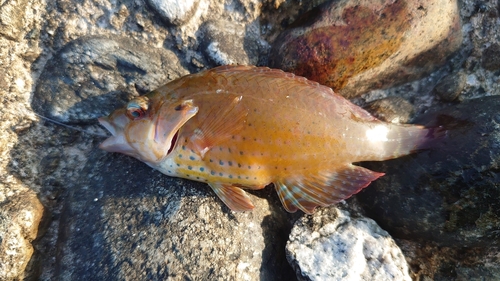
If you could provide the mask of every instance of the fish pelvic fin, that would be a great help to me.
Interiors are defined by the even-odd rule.
[[[235,186],[215,183],[209,183],[209,186],[213,189],[216,194],[231,210],[236,211],[248,211],[253,210],[254,206],[250,199],[250,198],[246,192],[240,188]]]
[[[284,207],[289,212],[294,213],[299,209],[308,214],[312,214],[317,206],[325,207],[341,201],[350,197],[369,185],[371,182],[384,175],[384,173],[378,173],[362,167],[349,164],[333,170],[321,172],[315,175],[311,175],[302,177],[294,177],[274,182],[275,188]]]

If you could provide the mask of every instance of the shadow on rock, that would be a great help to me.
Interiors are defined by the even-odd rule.
[[[394,236],[407,239],[433,241],[442,246],[460,247],[497,246],[500,240],[500,205],[498,201],[500,194],[500,175],[498,167],[500,166],[500,116],[498,112],[500,101],[499,96],[492,96],[461,103],[439,111],[422,116],[414,122],[431,126],[443,125],[447,130],[447,136],[437,142],[434,148],[401,158],[383,162],[365,164],[371,169],[385,172],[386,176],[382,177],[357,196],[364,206],[368,215],[374,218]]]

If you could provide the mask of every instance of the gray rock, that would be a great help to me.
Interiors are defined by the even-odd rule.
[[[489,263],[485,264],[476,264],[468,266],[458,266],[456,269],[456,278],[439,278],[441,276],[436,276],[437,278],[436,280],[447,280],[451,281],[456,280],[483,281],[481,280],[500,280],[500,266],[498,262],[498,258]],[[494,253],[492,253],[493,255],[498,254],[498,251]]]
[[[416,243],[409,240],[395,239],[401,249],[410,268],[412,280],[431,281],[429,280],[440,281],[471,280],[475,281],[492,280],[500,280],[500,257],[498,254],[500,249],[496,247],[446,247],[438,246],[434,243]]]
[[[162,49],[155,49],[131,39],[118,37],[110,38],[98,36],[83,37],[68,44],[46,64],[45,68],[37,84],[32,103],[32,107],[40,114],[61,122],[79,123],[92,122],[98,117],[106,115],[129,100],[134,95],[143,94],[163,84],[188,73],[184,68],[180,67],[177,57],[170,51]]]
[[[369,103],[363,108],[379,119],[387,122],[398,123],[408,123],[414,113],[414,109],[412,104],[406,100],[400,97],[394,96],[396,97],[389,97],[376,100]]]
[[[395,237],[423,241],[433,241],[442,246],[459,247],[485,246],[489,247],[500,245],[500,204],[498,200],[500,193],[500,174],[498,168],[500,164],[500,96],[493,96],[468,101],[421,117],[414,122],[431,126],[443,125],[447,130],[447,136],[436,141],[431,149],[393,160],[365,164],[373,170],[387,173],[356,196],[364,206],[368,215],[374,219]]]
[[[222,20],[207,22],[201,30],[201,35],[202,37],[200,46],[202,51],[216,66],[221,65],[237,64],[246,65],[255,65],[259,60],[259,41],[258,34],[252,33],[250,28],[243,25],[232,22]]]
[[[435,90],[437,95],[441,100],[446,101],[453,101],[458,98],[460,94],[463,90],[466,84],[466,79],[467,79],[466,75],[463,71],[459,71],[459,72],[451,74],[445,77],[436,85]]]
[[[176,25],[181,25],[189,20],[192,15],[194,14],[200,2],[205,0],[146,0],[149,5],[167,22]]]
[[[18,280],[18,278],[30,276],[25,271],[28,264],[34,251],[33,247],[31,243],[37,236],[38,229],[43,213],[43,208],[35,193],[13,178],[7,179],[0,177],[1,180],[0,187],[0,280]]]
[[[349,212],[333,207],[321,209],[311,216],[304,217],[296,222],[286,247],[289,260],[302,280],[411,280],[405,259],[401,251],[389,234],[383,230],[371,219],[353,216]]]
[[[493,71],[500,70],[500,44],[496,43],[494,43],[484,50],[482,56],[482,65],[485,69]]]
[[[19,41],[23,37],[26,32],[26,11],[28,7],[29,0],[20,0],[14,1],[4,0],[0,2],[0,34],[11,40]]]
[[[253,212],[233,213],[216,198],[207,185],[199,183],[165,176],[134,159],[121,155],[95,151],[92,155],[65,203],[65,209],[61,222],[58,259],[56,263],[59,278],[63,280],[162,280],[172,279],[193,280],[295,280],[294,275],[286,261],[284,249],[286,237],[291,227],[276,195],[269,204],[265,199],[251,198],[257,205]],[[266,193],[274,191],[269,189]]]

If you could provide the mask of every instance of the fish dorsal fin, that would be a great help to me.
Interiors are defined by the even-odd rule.
[[[206,115],[200,118],[198,127],[194,129],[190,139],[189,147],[202,157],[213,147],[227,140],[236,134],[244,128],[248,111],[241,102],[243,96],[230,95],[229,98],[225,97],[219,102],[218,106],[214,106]]]
[[[253,210],[254,206],[246,192],[240,188],[235,186],[219,184],[215,183],[209,183],[210,186],[221,200],[233,211],[248,211]]]
[[[305,177],[300,177],[288,178],[274,183],[275,188],[282,203],[286,210],[293,213],[299,209],[308,214],[312,214],[317,206],[327,206],[338,202],[348,198],[370,184],[370,183],[385,174],[372,171],[368,169],[350,164],[349,164],[327,172],[323,172]]]
[[[236,65],[229,65],[214,68],[209,70],[215,74],[222,74],[227,78],[233,75],[241,77],[244,73],[246,79],[258,84],[258,80],[263,80],[264,84],[268,83],[274,85],[275,87],[288,94],[296,92],[300,92],[300,96],[310,100],[317,101],[317,98],[323,95],[328,95],[333,99],[330,103],[326,103],[325,107],[337,111],[341,110],[345,111],[346,117],[361,121],[379,121],[364,109],[354,104],[337,93],[330,88],[308,79],[279,69],[272,69],[265,67],[246,66]]]

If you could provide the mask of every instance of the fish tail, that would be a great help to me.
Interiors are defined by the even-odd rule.
[[[447,130],[442,126],[426,128],[422,126],[416,125],[406,126],[408,125],[393,125],[391,124],[388,132],[387,139],[384,143],[383,148],[385,155],[382,160],[396,158],[422,150],[433,149],[439,142],[442,139],[447,135]]]

